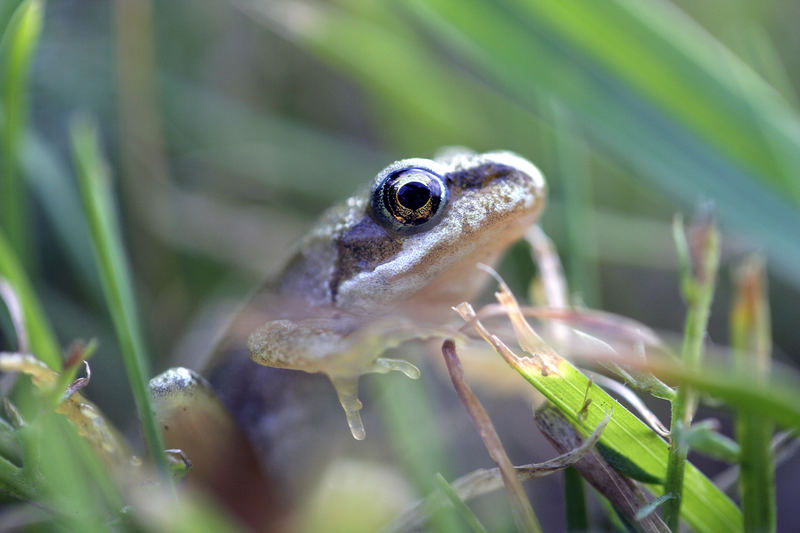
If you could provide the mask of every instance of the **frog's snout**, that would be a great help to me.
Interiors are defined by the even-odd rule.
[[[507,167],[513,175],[515,184],[520,189],[519,194],[527,197],[529,205],[536,204],[537,210],[541,210],[547,193],[546,186],[546,182],[542,173],[535,165],[525,158],[509,151],[500,151],[496,152],[491,152],[483,155],[488,159],[503,167]]]

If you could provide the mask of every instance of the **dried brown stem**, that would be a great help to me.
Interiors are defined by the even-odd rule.
[[[640,508],[647,504],[647,499],[635,483],[612,468],[596,450],[592,451],[575,464],[574,468],[594,487],[609,500],[616,509],[642,531],[652,533],[665,533],[669,531],[664,522],[654,512],[636,521],[636,515]],[[582,445],[582,439],[569,421],[552,405],[547,404],[536,412],[535,420],[541,431],[560,453]]]
[[[587,437],[580,446],[547,461],[514,467],[517,477],[521,482],[546,476],[560,471],[578,462],[591,451],[599,439],[610,418],[606,417],[597,427],[594,432]],[[505,485],[499,468],[475,470],[457,479],[450,484],[459,498],[465,502],[482,495],[501,489]],[[386,528],[381,533],[398,533],[420,529],[425,522],[434,511],[446,503],[446,499],[438,491],[417,502]]]
[[[508,494],[513,516],[519,532],[541,532],[541,528],[514,468],[507,455],[488,415],[464,379],[463,370],[455,350],[455,343],[449,338],[442,344],[442,351],[452,383],[461,401],[464,405],[477,428],[491,458],[498,465]]]

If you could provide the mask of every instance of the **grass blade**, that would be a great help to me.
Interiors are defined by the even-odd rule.
[[[42,136],[30,130],[20,146],[21,168],[28,181],[34,201],[41,206],[44,216],[48,222],[48,229],[52,228],[56,238],[71,264],[65,266],[73,271],[83,286],[86,293],[97,302],[102,302],[102,293],[93,263],[89,232],[81,206],[79,194],[71,177],[67,162],[57,152],[54,145],[50,143]]]
[[[19,145],[26,129],[27,99],[27,86],[26,82],[32,56],[40,34],[44,7],[40,0],[27,0],[19,5],[11,16],[0,40],[0,71],[2,78],[0,89],[0,102],[2,106],[2,120],[0,160],[0,275],[8,281],[19,298],[22,306],[30,351],[54,370],[60,370],[60,351],[54,334],[35,296],[25,268],[28,264],[30,239],[27,233],[27,196],[24,191],[24,184],[18,172]]]
[[[123,361],[142,424],[145,439],[156,466],[164,479],[169,479],[163,440],[155,419],[147,381],[149,374],[148,362],[145,352],[143,338],[137,312],[129,268],[121,246],[122,238],[113,208],[108,172],[100,152],[95,129],[89,122],[82,120],[73,123],[71,134],[83,205],[90,228],[94,253],[104,292],[122,351]]]
[[[736,436],[741,446],[741,468],[740,481],[744,522],[747,531],[773,532],[776,528],[775,491],[774,478],[774,460],[770,445],[774,425],[765,417],[748,413],[740,412],[737,418]],[[769,312],[766,293],[766,282],[763,263],[756,258],[752,258],[738,271],[736,297],[731,314],[732,345],[737,368],[741,373],[748,372],[760,383],[765,383],[770,362],[771,346]]]
[[[0,98],[3,114],[2,133],[2,145],[0,167],[0,226],[6,230],[12,249],[18,254],[19,260],[25,265],[29,265],[30,247],[28,228],[27,197],[22,179],[18,172],[19,144],[26,128],[27,116],[27,79],[31,60],[40,34],[44,9],[41,0],[27,0],[20,4],[12,16],[0,42],[0,72],[2,76],[2,85],[0,85]]]
[[[476,317],[474,310],[466,303],[455,308],[503,358],[556,407],[584,435],[611,411],[612,416],[600,439],[601,444],[622,455],[639,470],[657,479],[664,479],[666,474],[668,451],[667,443],[640,420],[589,379],[568,361],[540,343],[535,355],[519,356],[512,351],[497,337],[489,332]],[[684,481],[684,500],[681,512],[684,519],[698,532],[742,531],[742,514],[734,503],[705,476],[691,464],[687,464]],[[664,492],[664,486],[654,484],[648,486],[657,496]],[[517,308],[516,302],[504,286],[502,296]],[[519,315],[515,320],[524,321]]]
[[[381,381],[381,394],[374,394],[380,397],[380,412],[395,453],[400,457],[402,467],[418,494],[423,495],[436,491],[437,486],[431,472],[438,471],[448,472],[452,469],[450,458],[444,443],[440,425],[433,415],[433,405],[427,389],[422,385],[421,381],[407,379],[399,376],[394,379],[387,376],[386,380]],[[461,525],[452,509],[438,508],[426,516],[428,530],[434,533],[455,533],[461,530]],[[391,531],[406,531],[401,528]]]
[[[572,127],[573,120],[561,106],[555,103],[552,106],[553,121],[555,125],[555,140],[559,174],[563,185],[564,209],[564,226],[566,231],[568,260],[568,285],[584,304],[596,308],[600,307],[600,296],[598,274],[596,262],[596,240],[591,206],[592,184],[586,151],[578,131]]]
[[[457,510],[459,514],[475,533],[486,533],[486,529],[481,523],[479,519],[459,496],[453,488],[441,474],[437,473],[435,477],[440,489],[451,503]]]
[[[800,118],[765,82],[672,5],[663,2],[616,0],[605,3],[508,0],[499,4],[485,0],[418,0],[412,4],[420,18],[452,50],[530,112],[538,113],[544,98],[555,98],[580,121],[594,147],[610,153],[633,167],[638,175],[689,204],[696,203],[698,194],[716,199],[722,219],[734,228],[755,237],[770,254],[771,263],[795,284],[800,284],[800,250],[793,228],[800,226]]]
[[[566,516],[566,527],[568,533],[582,532],[590,529],[585,497],[584,484],[583,480],[577,470],[573,468],[567,468],[564,473],[565,510]]]

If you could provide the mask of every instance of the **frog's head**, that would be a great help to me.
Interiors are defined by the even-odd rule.
[[[470,154],[461,152],[445,159],[407,159],[396,162],[377,174],[366,200],[351,200],[350,221],[335,237],[337,257],[330,286],[337,307],[355,310],[370,310],[407,303],[413,306],[452,305],[471,297],[480,289],[485,277],[475,266],[480,262],[492,264],[509,245],[520,238],[541,212],[546,194],[545,181],[536,167],[524,158],[509,152]]]

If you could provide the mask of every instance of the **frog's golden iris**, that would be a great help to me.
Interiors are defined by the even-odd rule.
[[[448,197],[447,187],[441,177],[429,169],[414,167],[410,167],[393,172],[378,182],[373,189],[371,201],[373,217],[385,228],[400,234],[411,234],[426,230],[434,225],[444,211]]]

